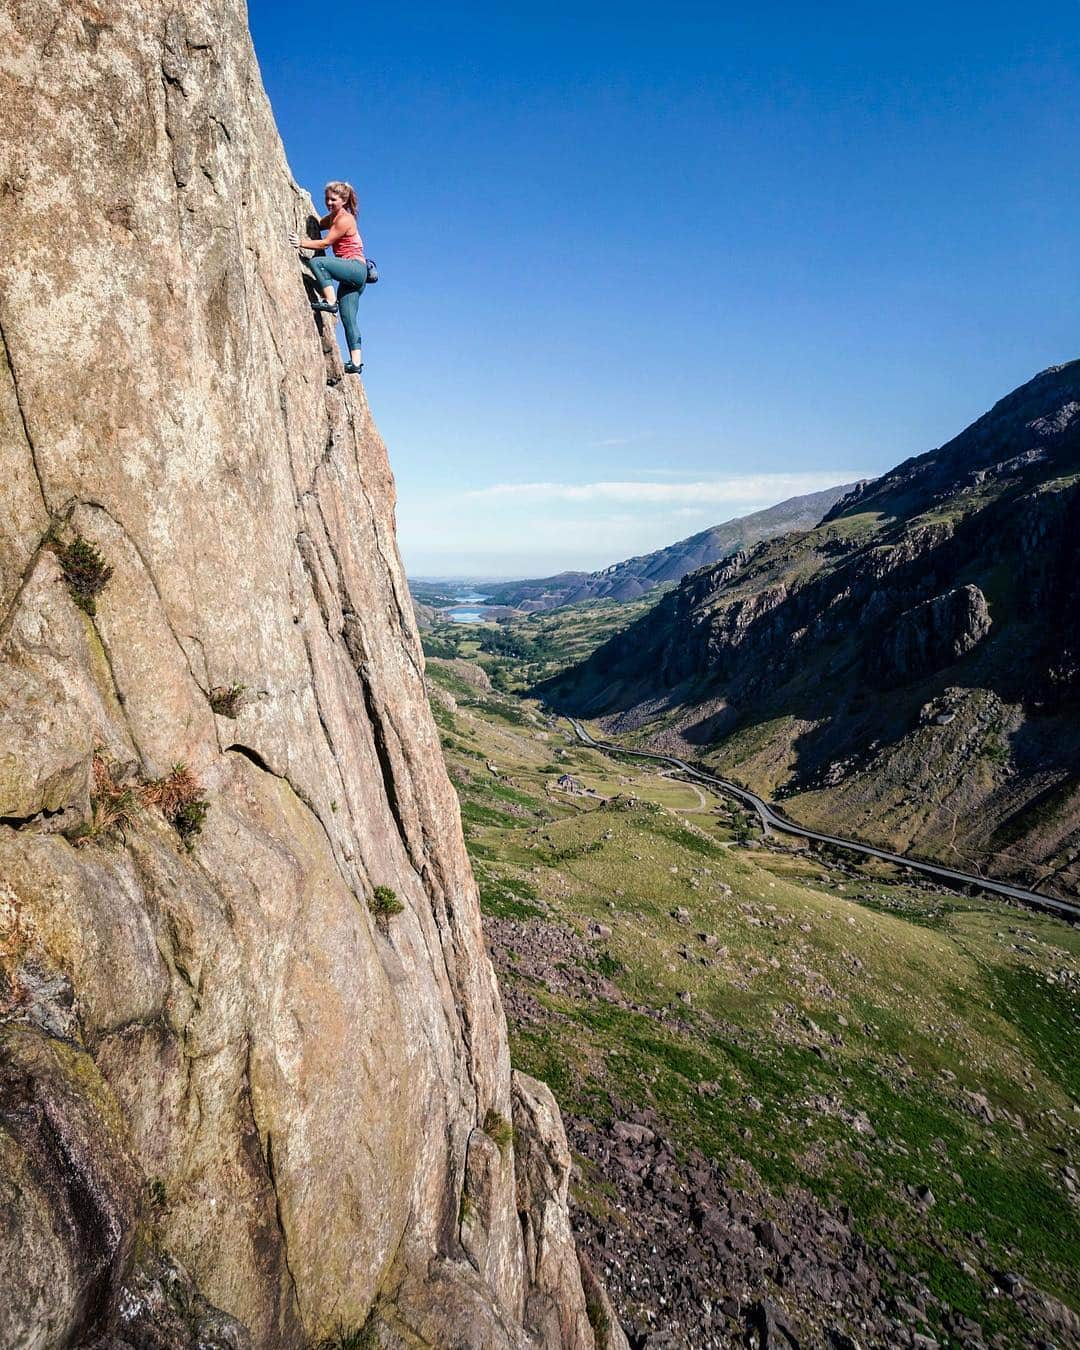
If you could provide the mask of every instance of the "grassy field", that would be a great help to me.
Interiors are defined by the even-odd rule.
[[[864,1238],[894,1253],[898,1274],[917,1274],[931,1294],[926,1320],[943,1344],[955,1344],[937,1321],[936,1307],[961,1311],[1008,1345],[1034,1344],[1022,1305],[996,1292],[999,1272],[1011,1272],[1075,1307],[1080,1238],[1074,1171],[1080,1115],[1080,933],[1056,920],[935,890],[885,867],[867,867],[761,840],[754,823],[734,804],[578,745],[528,703],[480,691],[433,662],[428,675],[458,702],[434,701],[487,918],[519,925],[521,934],[574,934],[578,953],[545,974],[515,952],[514,928],[500,927],[501,970],[515,1064],[550,1082],[568,1116],[610,1122],[614,1103],[652,1108],[668,1123],[677,1146],[750,1168],[777,1194],[804,1187],[833,1210],[847,1206]],[[605,1178],[583,1164],[577,1183],[578,1204],[603,1210]],[[596,796],[559,790],[560,774],[569,774]]]
[[[533,614],[525,614],[499,623],[461,624],[443,621],[422,636],[427,655],[443,658],[462,657],[480,664],[504,691],[524,689],[584,659],[603,642],[642,615],[661,595],[660,589],[646,599],[628,603],[600,600]]]

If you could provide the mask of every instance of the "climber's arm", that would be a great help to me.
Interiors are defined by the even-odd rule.
[[[290,240],[295,248],[311,250],[325,250],[329,248],[346,233],[347,226],[339,219],[336,223],[332,224],[327,235],[319,240],[290,235]]]

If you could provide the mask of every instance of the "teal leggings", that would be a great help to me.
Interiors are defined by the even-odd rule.
[[[358,302],[367,280],[367,264],[365,260],[340,258],[332,256],[315,256],[301,259],[321,287],[327,287],[333,279],[339,283],[338,292],[339,311],[350,352],[361,349],[361,336],[357,320]]]

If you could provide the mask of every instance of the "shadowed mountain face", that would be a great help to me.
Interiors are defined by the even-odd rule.
[[[767,793],[789,797],[795,817],[953,859],[985,856],[988,868],[1075,894],[1077,887],[1080,737],[1076,706],[1080,690],[1080,361],[1045,371],[1007,397],[954,440],[849,493],[813,530],[776,539],[692,574],[642,619],[540,691],[551,704],[701,757]]]
[[[764,510],[719,524],[655,552],[626,560],[595,572],[566,572],[544,579],[508,582],[487,589],[491,603],[508,605],[526,611],[539,611],[596,599],[632,601],[659,587],[677,582],[690,572],[779,534],[812,528],[854,486],[850,484],[792,498]]]

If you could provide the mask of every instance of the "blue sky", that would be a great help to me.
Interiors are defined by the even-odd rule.
[[[383,279],[362,298],[366,388],[397,473],[399,538],[410,574],[516,576],[605,565],[794,494],[875,472],[942,442],[1039,368],[1080,355],[1080,3],[910,3],[904,8],[851,4],[545,4],[513,13],[498,5],[366,4],[307,23],[282,6],[253,0],[249,13],[260,65],[295,176],[317,196],[328,177],[348,177],[361,193],[361,231]]]

